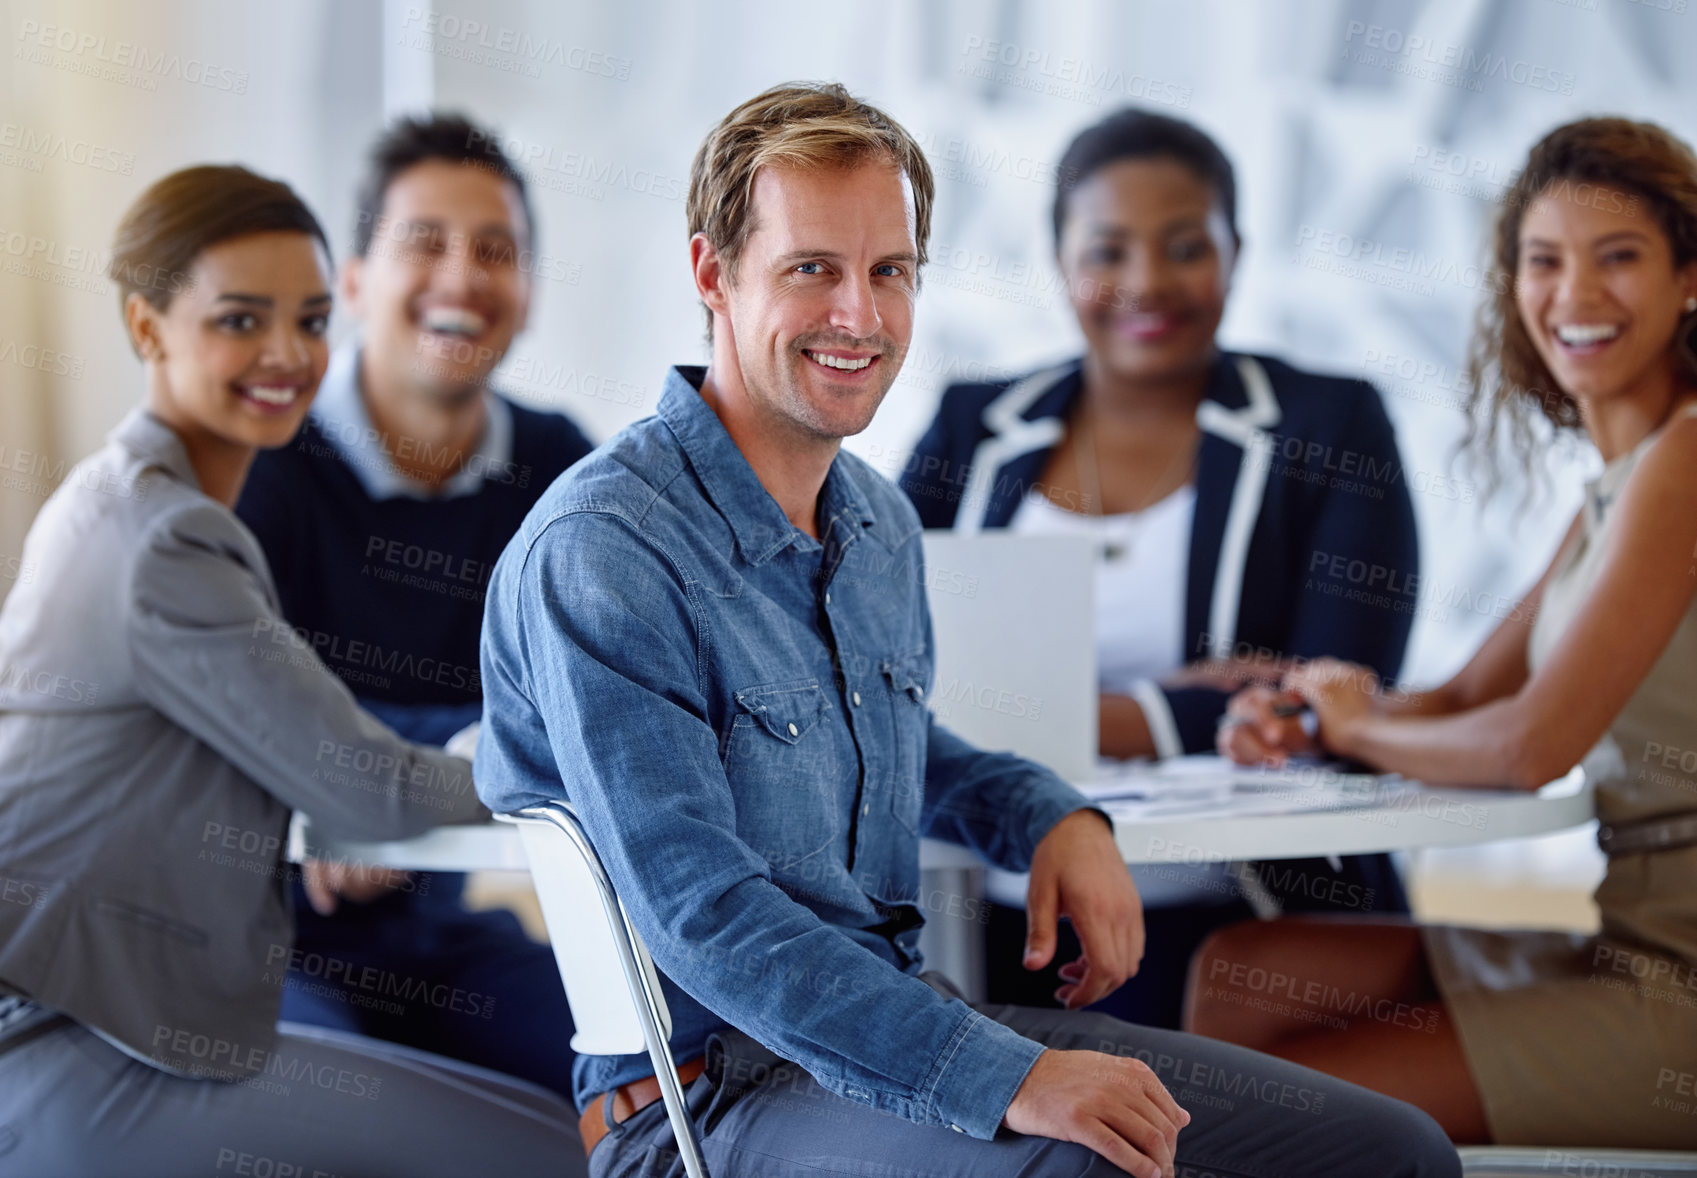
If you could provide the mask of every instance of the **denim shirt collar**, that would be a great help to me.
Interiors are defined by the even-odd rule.
[[[743,558],[753,565],[762,565],[793,544],[802,552],[817,550],[823,545],[793,525],[760,480],[700,391],[706,369],[699,366],[675,366],[668,373],[656,412],[672,431],[711,502],[732,530]],[[894,551],[889,539],[881,534],[875,513],[848,469],[849,459],[839,452],[828,472],[820,497],[820,530],[828,537],[834,527],[842,526],[844,544],[863,531]]]

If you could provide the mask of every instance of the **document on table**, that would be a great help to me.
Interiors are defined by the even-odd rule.
[[[1273,815],[1381,806],[1418,790],[1418,786],[1396,775],[1345,772],[1334,764],[1317,761],[1293,761],[1280,768],[1241,766],[1217,755],[1196,755],[1155,762],[1101,760],[1096,780],[1078,785],[1081,792],[1116,815],[1144,819],[1184,817]]]

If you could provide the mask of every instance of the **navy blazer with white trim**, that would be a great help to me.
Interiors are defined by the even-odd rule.
[[[1388,682],[1399,674],[1417,600],[1404,587],[1417,584],[1418,552],[1414,512],[1393,429],[1376,390],[1364,381],[1308,373],[1271,358],[1222,353],[1216,360],[1196,416],[1202,432],[1197,458],[1185,615],[1185,663],[1246,646],[1257,656],[1310,657],[1329,655],[1370,665]],[[945,391],[937,416],[918,444],[900,479],[926,527],[970,531],[1006,526],[1026,493],[1036,487],[1082,388],[1080,361],[1072,361],[1013,381],[953,385]],[[1228,693],[1204,687],[1165,688],[1147,682],[1135,689],[1161,756],[1210,750]]]

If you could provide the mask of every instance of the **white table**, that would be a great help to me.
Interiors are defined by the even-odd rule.
[[[1584,824],[1594,817],[1592,795],[1579,770],[1535,792],[1420,788],[1412,798],[1404,794],[1349,808],[1276,814],[1233,813],[1129,819],[1116,813],[1115,838],[1127,864],[1302,858],[1473,844],[1542,835]],[[529,870],[515,826],[497,823],[442,827],[412,839],[387,842],[358,842],[325,837],[298,814],[290,833],[290,859],[333,858],[406,869],[434,871]],[[923,869],[975,869],[985,865],[975,853],[953,844],[925,838],[920,846]],[[1101,803],[1113,814],[1114,802]]]
[[[1110,802],[1101,803],[1115,819],[1115,839],[1128,865],[1304,858],[1475,844],[1541,835],[1583,825],[1595,817],[1591,789],[1578,770],[1536,792],[1426,788],[1391,790],[1329,809],[1283,813],[1235,812],[1230,806],[1205,814],[1132,817]],[[443,827],[407,841],[355,842],[324,837],[298,814],[290,832],[290,859],[325,858],[424,871],[529,871],[517,828],[497,823]],[[971,915],[982,910],[984,861],[958,845],[927,839],[921,841],[922,895],[928,918],[921,946],[928,961],[962,983],[971,998],[982,975],[982,927]],[[1246,799],[1243,811],[1258,808]]]

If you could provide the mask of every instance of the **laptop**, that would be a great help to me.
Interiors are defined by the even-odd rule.
[[[1081,536],[1020,535],[1003,531],[969,534],[930,530],[924,534],[927,591],[932,615],[936,658],[930,706],[940,723],[966,740],[989,751],[1010,751],[1045,765],[1070,782],[1087,782],[1096,778],[1098,733],[1094,603],[1098,544]]]

